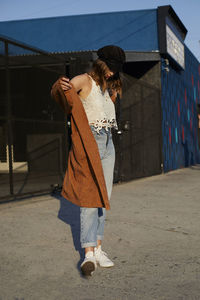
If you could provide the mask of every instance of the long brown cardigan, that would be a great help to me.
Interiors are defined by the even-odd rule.
[[[73,85],[71,89],[65,92],[64,93],[58,81],[56,81],[52,88],[51,95],[55,100],[63,109],[65,113],[71,115],[71,125],[72,133],[71,137],[72,141],[72,146],[69,153],[67,170],[64,179],[61,195],[68,200],[77,205],[83,207],[105,207],[106,209],[110,209],[110,207],[101,161],[97,144],[91,131],[85,111],[81,101]]]

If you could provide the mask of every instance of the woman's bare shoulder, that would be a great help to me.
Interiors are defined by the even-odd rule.
[[[70,82],[72,83],[77,91],[79,91],[90,85],[90,78],[87,73],[83,73],[85,74],[78,75],[72,78]]]
[[[74,83],[85,83],[90,81],[90,79],[87,73],[83,73],[85,74],[81,74],[76,76],[71,79],[71,82]]]

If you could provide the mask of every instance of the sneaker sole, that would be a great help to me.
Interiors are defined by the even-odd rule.
[[[113,265],[107,266],[103,266],[98,263],[97,262],[98,266],[100,266],[102,268],[111,268],[115,266]]]
[[[91,273],[95,271],[95,264],[92,262],[89,261],[85,263],[81,268],[81,270],[84,276],[90,276],[93,274]]]

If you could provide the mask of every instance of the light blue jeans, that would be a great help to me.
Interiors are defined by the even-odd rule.
[[[91,247],[95,247],[97,244],[97,240],[102,240],[104,233],[104,228],[106,213],[106,208],[92,208],[80,207],[80,239],[82,248]],[[113,175],[115,159],[115,151],[112,139],[112,133],[109,127],[107,132],[105,128],[102,128],[98,133],[95,131],[93,126],[90,127],[97,143],[100,155],[106,186],[109,200],[110,199],[112,190],[113,180]]]

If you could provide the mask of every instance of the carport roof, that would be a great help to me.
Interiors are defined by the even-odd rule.
[[[4,68],[7,63],[11,67],[17,67],[43,65],[64,65],[72,60],[76,60],[79,59],[83,60],[92,61],[97,58],[96,50],[78,51],[60,52],[50,53],[42,50],[20,42],[15,40],[10,39],[0,36],[1,49],[0,60],[0,66]],[[126,62],[141,61],[156,61],[160,60],[160,53],[156,50],[157,51],[145,52],[129,51],[125,51],[126,55]],[[13,51],[15,48],[19,48],[26,52],[26,54],[13,55]],[[6,56],[6,43],[7,45],[7,59]],[[9,49],[12,48],[11,54],[9,54]]]

